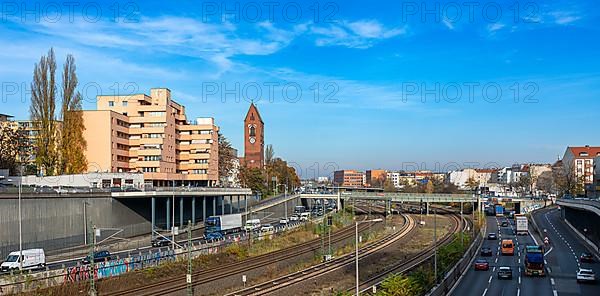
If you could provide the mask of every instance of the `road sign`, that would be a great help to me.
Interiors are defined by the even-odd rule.
[[[246,275],[242,275],[242,282],[245,283],[246,283],[247,280]]]
[[[190,284],[192,281],[192,275],[190,274],[186,274],[186,283]]]
[[[95,229],[95,235],[96,237],[100,237],[101,235],[101,229]]]

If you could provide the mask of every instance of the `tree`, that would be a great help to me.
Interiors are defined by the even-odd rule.
[[[84,154],[87,144],[83,134],[85,127],[83,122],[82,105],[82,98],[80,93],[76,91],[78,82],[74,57],[69,54],[64,65],[62,79],[63,93],[62,101],[61,116],[62,122],[61,131],[60,154],[61,158],[60,163],[60,173],[65,174],[72,174],[83,173],[87,168],[87,161]]]
[[[583,193],[582,187],[583,181],[575,175],[575,171],[571,163],[565,162],[563,161],[561,166],[557,168],[553,171],[554,175],[555,185],[561,194],[576,195]],[[578,185],[581,184],[581,186]]]
[[[556,190],[554,176],[553,172],[549,171],[546,171],[541,173],[539,177],[537,178],[536,189],[540,190],[546,193],[554,193]]]
[[[397,190],[396,188],[390,180],[386,178],[383,185],[384,191],[385,192],[396,192]]]
[[[234,167],[234,162],[237,157],[234,152],[234,150],[231,145],[231,144],[225,136],[219,133],[218,138],[218,169],[219,177],[224,181],[228,175],[229,176],[232,171]]]
[[[274,158],[274,153],[273,146],[270,144],[266,146],[265,151],[265,161],[267,166],[269,166],[272,162]]]
[[[473,177],[469,177],[466,183],[466,186],[472,191],[476,191],[479,186],[479,182],[474,179]]]
[[[18,173],[18,167],[17,158],[19,151],[19,139],[20,135],[18,129],[15,128],[8,123],[0,123],[0,168],[5,169],[9,169],[9,174],[14,175]]]
[[[243,187],[249,188],[255,193],[259,193],[263,196],[267,196],[267,189],[265,185],[265,180],[263,172],[258,168],[249,168],[243,165],[240,170],[240,179]]]
[[[55,79],[56,63],[53,48],[48,51],[48,56],[41,56],[39,63],[35,63],[34,70],[33,80],[31,84],[31,100],[30,113],[31,119],[36,127],[39,131],[36,140],[36,162],[41,169],[44,170],[46,175],[52,175],[56,172],[58,157],[56,146],[56,142],[57,130],[55,118],[55,98],[56,88]]]
[[[427,182],[425,186],[425,193],[430,193],[428,194],[434,193],[434,185],[432,181],[431,180],[427,180]]]

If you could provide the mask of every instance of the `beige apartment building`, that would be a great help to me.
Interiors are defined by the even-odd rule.
[[[185,108],[172,99],[170,90],[166,88],[152,88],[149,95],[144,94],[122,95],[101,95],[97,97],[97,110],[83,111],[85,129],[84,136],[87,142],[86,156],[88,161],[88,172],[143,172],[145,182],[158,186],[171,186],[174,179],[177,185],[206,186],[215,186],[218,180],[218,129],[213,118],[197,118],[194,122],[186,119]]]

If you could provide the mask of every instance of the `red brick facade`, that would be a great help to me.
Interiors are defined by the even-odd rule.
[[[244,121],[244,151],[243,164],[250,168],[262,168],[264,165],[264,122],[263,122],[256,106],[252,103],[250,106]]]

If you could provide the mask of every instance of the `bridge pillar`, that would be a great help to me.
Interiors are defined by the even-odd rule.
[[[241,196],[237,195],[237,213],[241,212],[240,209],[240,197]]]
[[[203,197],[202,200],[202,221],[206,221],[206,201],[207,197]]]
[[[429,213],[429,202],[427,202],[425,203],[426,207],[426,214],[428,217]]]
[[[245,209],[246,214],[248,211],[248,196],[246,195],[244,195]]]
[[[217,198],[216,196],[212,198],[213,202],[212,206],[213,210],[212,215],[215,216],[217,215],[216,208],[216,204],[218,196]]]
[[[225,196],[222,196],[221,199],[221,214],[224,215],[225,213]]]
[[[180,198],[180,201],[179,206],[180,204],[179,223],[180,221],[179,226],[182,230],[184,225],[183,219],[184,213],[184,198]]]
[[[192,197],[192,222],[194,226],[196,222],[196,197]]]
[[[166,228],[167,230],[171,229],[171,200],[170,198],[166,198]]]
[[[151,199],[151,238],[154,239],[155,237],[155,233],[156,217],[155,213],[156,207],[156,199],[157,198],[153,197]]]

